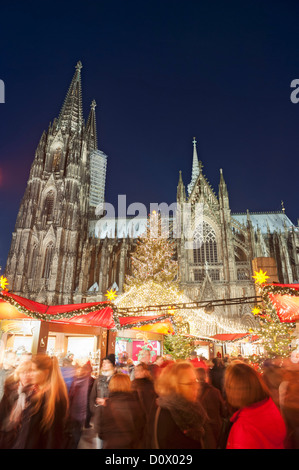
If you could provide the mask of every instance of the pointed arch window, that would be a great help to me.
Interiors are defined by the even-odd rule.
[[[52,190],[50,190],[47,194],[44,205],[44,210],[43,212],[46,216],[46,221],[50,221],[53,217],[54,205],[54,191]]]
[[[48,279],[50,275],[51,266],[54,253],[54,246],[53,242],[50,242],[47,246],[46,248],[44,260],[43,270],[42,277],[46,279]]]
[[[53,155],[53,170],[56,171],[54,172],[59,171],[60,167],[60,163],[62,151],[60,147],[58,147],[55,151]]]
[[[208,223],[204,221],[200,227],[196,229],[194,234],[194,238],[193,259],[195,264],[202,265],[206,263],[217,263],[218,261],[217,244],[215,231]]]
[[[37,244],[34,244],[32,251],[31,258],[31,262],[29,274],[29,278],[34,278],[35,276],[37,266],[37,262],[38,248]]]

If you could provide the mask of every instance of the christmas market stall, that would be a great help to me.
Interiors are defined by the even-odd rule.
[[[236,357],[240,355],[244,357],[263,354],[263,347],[260,341],[260,337],[251,333],[233,333],[229,334],[216,334],[211,338],[215,343],[214,350],[215,348],[216,355],[223,357],[227,354],[231,357]]]
[[[254,309],[260,324],[259,333],[262,340],[266,352],[269,357],[287,357],[299,350],[299,284],[281,284],[275,283],[271,284],[266,282],[266,273],[261,273],[265,276],[258,288],[262,299],[262,303]]]
[[[99,360],[108,353],[115,352],[116,337],[130,330],[147,334],[156,334],[160,340],[162,334],[171,334],[174,330],[172,318],[167,314],[144,316],[119,315],[116,307],[111,301],[49,306],[19,296],[4,290],[0,293],[0,314],[1,342],[2,354],[5,349],[18,349],[18,344],[25,349],[34,353],[39,352],[48,352],[56,354],[64,354],[71,352],[87,356],[93,355]]]

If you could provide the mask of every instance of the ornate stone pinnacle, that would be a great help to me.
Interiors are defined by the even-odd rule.
[[[97,105],[96,101],[94,99],[91,104],[91,109],[94,110],[95,110],[95,108]]]
[[[81,62],[82,61],[78,61],[75,68],[76,68],[76,70],[80,71],[81,70],[83,66]]]

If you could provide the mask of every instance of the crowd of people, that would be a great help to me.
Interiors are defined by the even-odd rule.
[[[175,360],[168,356],[156,358],[155,363],[151,362],[150,352],[145,350],[137,364],[127,357],[125,363],[118,363],[113,353],[102,359],[100,373],[95,378],[90,362],[75,362],[72,356],[59,360],[56,356],[24,354],[17,358],[14,352],[6,352],[0,372],[0,449],[77,449],[84,429],[93,428],[98,437],[102,449],[299,449],[299,367],[289,359],[265,360],[258,370],[244,358],[217,357],[209,361],[194,354],[184,360]]]

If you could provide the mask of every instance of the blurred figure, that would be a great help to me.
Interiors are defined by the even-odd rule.
[[[106,401],[104,408],[103,406],[102,420],[100,424],[100,436],[103,441],[103,449],[135,449],[142,448],[143,444],[142,438],[145,418],[137,396],[132,392],[130,379],[127,374],[120,373],[116,373],[111,379],[109,383],[109,397]]]
[[[86,418],[87,411],[88,397],[91,370],[87,363],[82,366],[77,366],[75,374],[69,393],[69,431],[72,438],[69,447],[76,449],[80,440]]]
[[[218,448],[225,448],[226,444],[225,434],[229,424],[229,414],[228,409],[220,391],[215,387],[208,383],[207,371],[202,368],[197,368],[196,373],[199,383],[198,399],[210,419],[211,428]]]
[[[134,381],[135,371],[135,366],[133,360],[130,358],[128,358],[127,361],[127,368],[129,376],[132,382],[133,379]]]
[[[160,367],[163,365],[164,361],[164,360],[163,356],[157,355],[154,363]]]
[[[271,397],[276,405],[276,406],[280,407],[279,390],[280,385],[284,379],[285,371],[283,367],[281,367],[281,360],[277,361],[268,359],[263,363],[262,370],[262,374],[263,380],[267,387],[269,391]]]
[[[279,403],[281,412],[287,428],[287,435],[285,443],[285,447],[288,449],[299,449],[299,369],[298,364],[295,364],[290,361],[285,361],[284,377],[279,386]]]
[[[228,438],[226,449],[283,449],[286,435],[286,428],[282,417],[279,410],[273,401],[260,375],[250,366],[244,363],[239,362],[235,362],[226,369],[225,378],[225,391],[228,402],[236,411],[231,418],[232,426]]]
[[[24,397],[20,393],[16,404],[17,410],[15,408],[12,412],[16,415],[19,422],[18,433],[12,449],[60,449],[65,447],[66,441],[65,427],[68,410],[68,403],[67,390],[59,368],[57,358],[42,354],[33,356],[31,361],[32,366],[28,383],[32,386],[31,393]]]
[[[154,384],[153,379],[150,373],[147,365],[143,363],[139,363],[135,368],[135,378],[132,382],[132,390],[136,391],[138,395],[142,408],[146,416],[148,417],[157,397],[157,395],[154,388]]]
[[[147,433],[147,447],[153,449],[189,449],[216,448],[216,444],[210,427],[207,415],[200,404],[197,399],[199,383],[194,368],[190,362],[181,361],[183,362],[175,362],[166,366],[157,379],[155,385],[155,390],[158,395],[157,404],[151,412]]]
[[[198,358],[196,351],[192,351],[190,355],[190,359],[189,359],[192,365],[196,368],[200,368],[200,367],[205,369],[206,370],[209,368],[201,356]]]
[[[88,360],[84,366],[86,374],[88,375],[88,393],[86,407],[86,415],[84,427],[86,428],[90,428],[91,426],[90,422],[92,415],[91,413],[89,404],[91,391],[95,380],[92,374],[93,374],[93,369],[91,364],[89,360]]]
[[[68,393],[69,393],[72,384],[75,376],[76,370],[74,365],[73,364],[73,359],[67,356],[62,359],[62,364],[60,368],[63,378],[66,384]]]
[[[28,402],[33,391],[32,378],[32,361],[22,361],[12,374],[5,380],[4,393],[0,405],[0,449],[10,449],[13,445],[16,438],[22,412]]]
[[[2,366],[0,369],[0,400],[2,399],[4,392],[4,390],[5,382],[8,376],[12,374],[15,370],[16,363],[17,359],[16,353],[13,351],[5,351]]]
[[[209,374],[210,380],[212,385],[219,390],[224,397],[224,376],[226,368],[224,366],[221,358],[217,357],[216,357],[212,359],[212,361],[213,365],[209,372]]]
[[[147,365],[151,375],[152,376],[154,380],[158,372],[158,365],[154,363],[151,362],[151,352],[148,350],[142,350],[139,356],[139,361],[140,363],[144,363]]]
[[[103,359],[102,364],[101,372],[99,376],[95,379],[91,392],[90,391],[89,404],[93,423],[95,431],[99,434],[103,408],[106,400],[109,394],[109,388],[108,390],[109,383],[112,377],[116,373],[115,366],[115,354],[110,354]],[[102,445],[102,442],[99,443]]]

